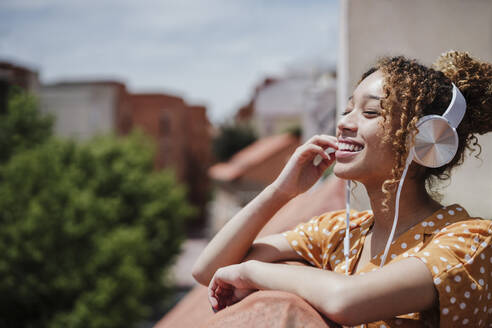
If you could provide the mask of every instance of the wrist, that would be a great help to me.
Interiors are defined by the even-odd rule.
[[[274,182],[267,187],[267,188],[272,197],[282,202],[287,203],[297,195],[292,195],[286,192]]]
[[[241,263],[240,274],[241,278],[246,285],[250,288],[255,289],[257,289],[254,279],[254,273],[258,271],[258,267],[262,262],[255,260],[250,260],[245,262]]]

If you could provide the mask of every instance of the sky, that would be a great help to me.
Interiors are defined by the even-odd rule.
[[[51,83],[70,80],[112,79],[124,82],[131,92],[164,92],[183,97],[190,104],[207,106],[209,117],[215,124],[231,117],[239,107],[249,100],[255,87],[267,76],[279,76],[290,70],[311,65],[334,66],[336,61],[338,25],[338,0],[162,0],[158,1],[142,0],[0,0],[0,60],[6,60],[37,70],[43,83]]]

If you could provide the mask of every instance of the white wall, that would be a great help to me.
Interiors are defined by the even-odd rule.
[[[114,131],[115,125],[116,95],[117,90],[114,86],[97,84],[75,84],[63,84],[43,87],[40,95],[41,107],[41,111],[53,114],[56,118],[54,129],[55,134],[64,137],[72,137],[76,139],[85,139],[98,134],[106,134]]]
[[[430,65],[441,53],[451,49],[468,51],[474,56],[490,62],[492,58],[492,1],[486,0],[340,0],[340,22],[339,51],[337,73],[337,107],[340,112],[345,108],[347,100],[360,76],[365,71],[381,56],[402,54],[408,57],[419,59],[423,64]],[[453,174],[450,186],[445,189],[443,204],[458,202],[474,215],[492,218],[492,133],[480,138],[483,162],[470,158]],[[362,195],[357,206],[361,208],[368,208],[367,198]]]
[[[304,109],[302,115],[302,141],[304,142],[316,134],[328,134],[332,135],[335,133],[336,119],[336,79],[327,72],[319,77],[317,81],[309,88],[307,88],[304,97]]]

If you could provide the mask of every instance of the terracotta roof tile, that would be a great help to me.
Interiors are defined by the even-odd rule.
[[[209,176],[214,179],[224,181],[231,181],[240,177],[249,170],[261,163],[276,153],[290,146],[299,144],[299,139],[291,134],[282,134],[264,138],[257,141],[235,154],[228,162],[220,163],[216,164],[209,169]]]

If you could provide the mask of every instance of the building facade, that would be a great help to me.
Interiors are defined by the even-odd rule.
[[[18,87],[27,91],[35,95],[39,95],[40,87],[39,76],[37,72],[29,68],[11,63],[7,62],[0,62],[0,113],[5,112],[7,107],[8,98],[8,94],[11,87]]]
[[[340,113],[346,105],[347,101],[362,73],[368,69],[379,57],[389,55],[404,55],[418,60],[427,65],[432,64],[441,53],[450,50],[468,51],[474,56],[486,61],[492,62],[492,1],[486,0],[419,0],[409,1],[387,0],[341,0],[340,7],[339,51],[337,73],[337,106]],[[492,148],[492,133],[478,137],[482,148],[481,160],[468,156],[463,165],[454,170],[450,181],[445,182],[448,186],[441,191],[444,195],[443,204],[458,202],[467,208],[472,215],[492,218],[492,202],[486,201],[492,194],[492,164],[490,160]],[[357,193],[360,209],[369,208],[367,196],[363,189]]]
[[[111,133],[115,131],[118,119],[118,113],[124,112],[124,106],[128,107],[128,95],[124,84],[114,81],[78,81],[76,82],[66,82],[42,86],[40,94],[40,105],[42,111],[54,115],[56,119],[54,127],[54,133],[62,137],[73,138],[77,140],[85,140],[95,135]]]
[[[256,129],[260,138],[283,133],[297,129],[302,130],[302,139],[306,140],[315,134],[327,133],[332,135],[335,131],[336,111],[336,79],[334,71],[319,68],[311,72],[299,72],[276,78],[267,78],[255,88],[254,94],[248,104],[240,108],[236,114],[235,121],[239,123],[246,122],[251,122]]]
[[[153,139],[157,148],[155,160],[156,169],[172,169],[179,181],[187,186],[189,200],[198,210],[199,223],[205,223],[205,207],[209,194],[209,179],[206,171],[212,162],[211,147],[211,125],[207,117],[205,107],[189,105],[181,97],[158,93],[147,94],[141,93],[135,94],[128,92],[124,84],[116,81],[79,81],[59,83],[43,86],[40,92],[41,110],[57,117],[54,129],[56,135],[80,140],[84,140],[96,135],[114,133],[118,135],[126,135],[136,128],[142,131]]]

